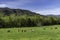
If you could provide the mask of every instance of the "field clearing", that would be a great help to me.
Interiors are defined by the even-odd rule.
[[[52,26],[48,26],[36,27],[31,27],[19,28],[1,28],[0,31],[0,40],[60,40],[60,25],[56,25]]]

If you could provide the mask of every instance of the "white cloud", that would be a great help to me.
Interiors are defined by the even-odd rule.
[[[7,7],[7,5],[5,4],[0,4],[0,7]]]
[[[54,9],[42,10],[43,11],[39,10],[41,11],[37,11],[35,12],[43,15],[55,14],[53,15],[60,15],[60,8],[56,8]]]

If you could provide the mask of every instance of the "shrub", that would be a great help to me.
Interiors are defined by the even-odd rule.
[[[53,29],[52,27],[51,29]]]
[[[10,30],[6,31],[9,32],[10,32]]]
[[[57,27],[54,28],[57,29]]]
[[[46,30],[46,28],[43,28],[43,30]]]

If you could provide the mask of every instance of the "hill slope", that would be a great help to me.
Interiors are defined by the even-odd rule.
[[[0,13],[5,14],[3,15],[8,15],[12,14],[21,15],[25,14],[30,15],[40,15],[38,14],[37,14],[28,10],[18,9],[13,9],[9,8],[5,7],[7,8],[0,8]]]

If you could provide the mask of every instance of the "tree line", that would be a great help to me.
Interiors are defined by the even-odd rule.
[[[37,27],[50,25],[59,25],[60,23],[60,18],[55,17],[51,17],[47,16],[49,17],[45,16],[35,15],[31,16],[27,15],[23,14],[25,15],[18,15],[12,14],[8,16],[6,15],[0,14],[0,28],[5,28],[18,27],[35,27],[36,26]]]

